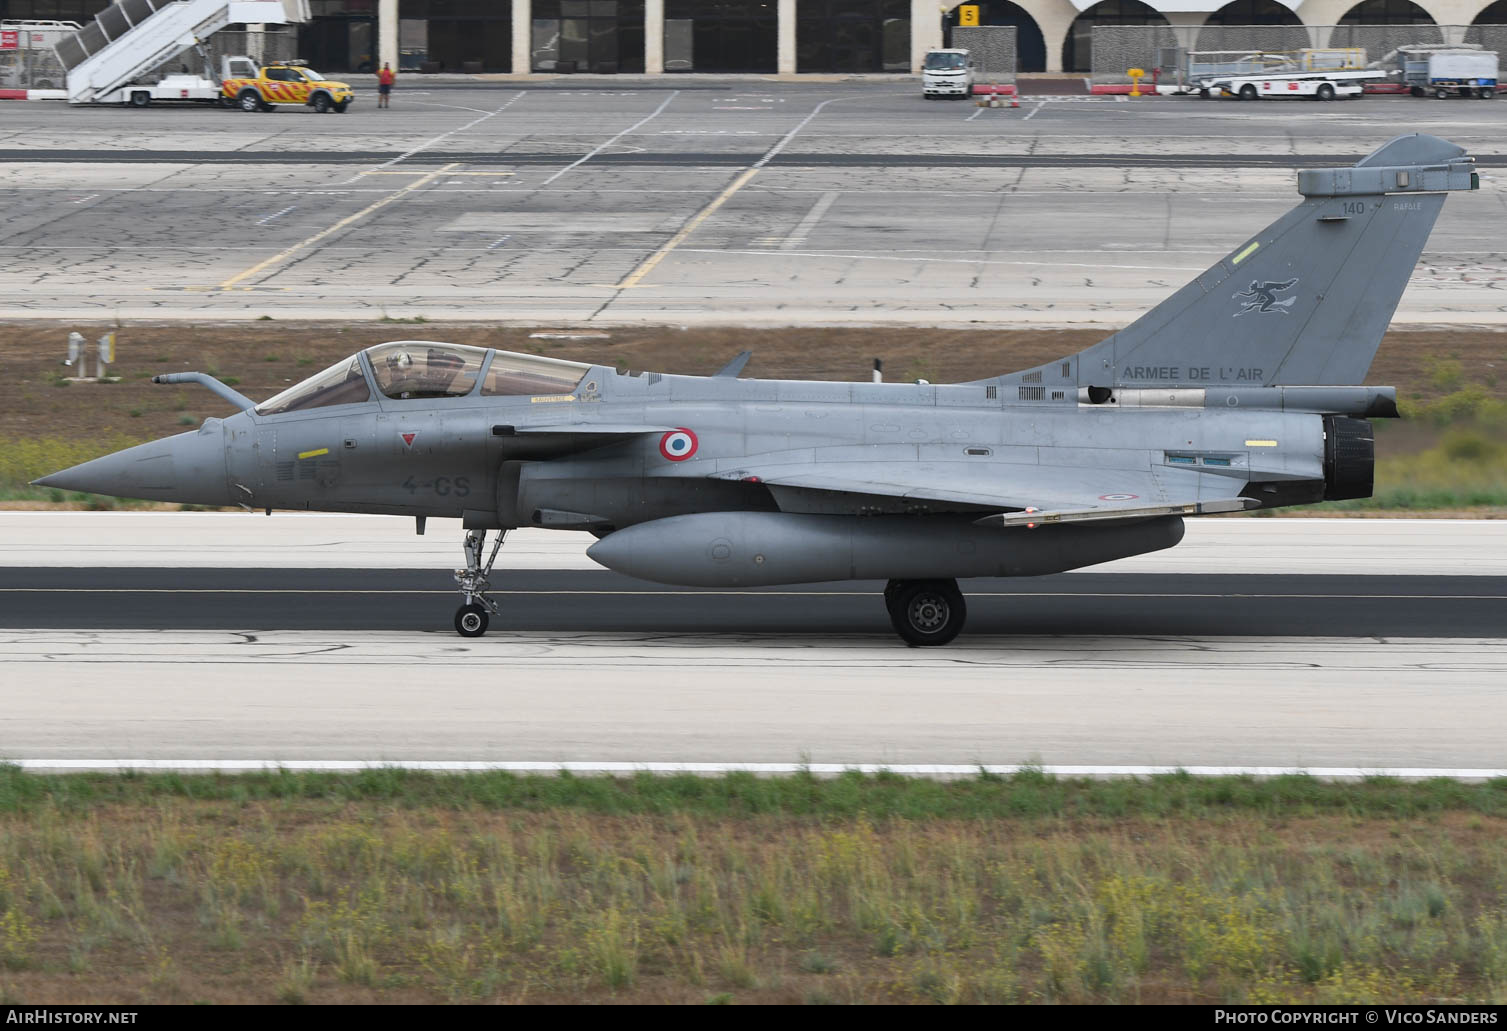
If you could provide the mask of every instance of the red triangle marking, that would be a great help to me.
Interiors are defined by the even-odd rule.
[[[416,437],[416,433],[402,433],[401,436],[404,441],[406,446],[411,446]]]

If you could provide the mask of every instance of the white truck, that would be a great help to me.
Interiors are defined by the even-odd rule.
[[[972,95],[977,69],[973,56],[967,49],[950,48],[930,51],[926,55],[922,64],[923,96],[928,100],[934,97],[951,97],[966,98]]]
[[[1278,72],[1265,74],[1231,75],[1207,78],[1198,82],[1199,95],[1204,98],[1215,96],[1233,96],[1241,100],[1254,100],[1264,98],[1309,98],[1321,101],[1329,101],[1340,97],[1355,98],[1364,94],[1364,80],[1385,78],[1387,73],[1375,70],[1341,71],[1325,71]]]
[[[1497,52],[1472,49],[1442,50],[1408,52],[1404,59],[1404,79],[1414,97],[1431,96],[1443,100],[1451,96],[1493,98],[1498,87],[1499,61]]]
[[[210,78],[210,63],[205,60],[205,72],[202,76],[191,73],[181,66],[179,71],[166,74],[154,82],[135,82],[94,96],[91,102],[128,104],[137,107],[145,107],[155,102],[198,102],[233,107],[234,103],[223,98],[223,83],[225,79],[257,76],[257,66],[249,56],[223,56],[221,60],[221,77]]]

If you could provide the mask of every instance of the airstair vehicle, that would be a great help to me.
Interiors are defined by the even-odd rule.
[[[294,0],[292,17],[282,0],[119,0],[78,32],[59,41],[54,48],[67,73],[67,91],[69,103],[89,103],[115,94],[119,89],[231,24],[279,24],[307,20],[307,0]]]

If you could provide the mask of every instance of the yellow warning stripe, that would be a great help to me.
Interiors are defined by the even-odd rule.
[[[326,455],[329,453],[329,449],[327,447],[306,451],[298,453],[298,459],[306,459]]]

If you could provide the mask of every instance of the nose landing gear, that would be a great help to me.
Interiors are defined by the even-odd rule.
[[[506,530],[499,530],[490,553],[483,566],[481,559],[486,543],[487,530],[467,530],[463,547],[467,563],[466,568],[455,570],[454,578],[466,601],[457,609],[454,620],[455,629],[461,636],[471,638],[480,637],[487,632],[490,614],[499,614],[498,606],[488,597],[489,576],[506,535]]]
[[[966,604],[955,580],[890,580],[885,588],[884,597],[894,630],[911,646],[937,646],[949,643],[959,634],[966,620]]]

